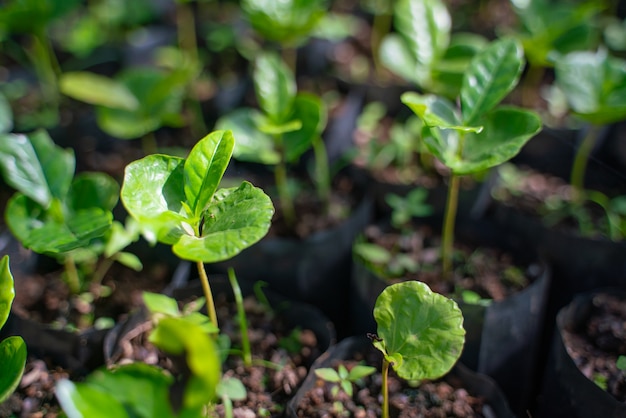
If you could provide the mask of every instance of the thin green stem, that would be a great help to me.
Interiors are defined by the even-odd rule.
[[[141,137],[142,149],[145,155],[150,155],[156,153],[158,149],[157,142],[155,137],[154,132],[150,132]]]
[[[275,167],[275,180],[280,202],[281,207],[286,224],[290,227],[294,226],[296,220],[294,204],[288,189],[287,174],[286,166],[283,160]]]
[[[383,358],[382,371],[382,389],[381,387],[383,400],[382,411],[382,418],[389,418],[389,407],[388,384],[388,377],[390,362]]]
[[[64,262],[66,282],[72,294],[78,294],[80,291],[80,280],[77,268],[74,259],[70,256],[66,256],[63,261]]]
[[[374,64],[374,69],[377,79],[380,79],[382,72],[382,65],[380,61],[380,47],[383,37],[390,31],[392,20],[392,14],[386,13],[374,15],[371,39],[371,47],[372,57]]]
[[[589,157],[599,137],[600,126],[596,125],[590,125],[586,134],[579,146],[574,159],[571,174],[570,183],[574,190],[575,195],[574,200],[578,202],[582,201],[584,197],[584,178]]]
[[[208,314],[211,321],[213,325],[217,328],[219,328],[218,324],[216,311],[213,297],[207,274],[204,265],[201,261],[197,261],[197,266],[203,290],[206,300]]]
[[[252,367],[252,360],[251,349],[248,334],[247,320],[244,308],[242,293],[233,268],[228,268],[228,276],[233,292],[237,309],[237,318],[240,330],[243,360],[246,367]]]
[[[288,68],[290,68],[294,75],[296,77],[297,57],[297,48],[292,46],[282,45],[282,57]]]
[[[101,261],[99,265],[93,274],[92,274],[90,282],[96,284],[100,285],[106,274],[115,261],[114,255],[113,257],[105,258]]]
[[[448,186],[448,192],[444,217],[444,221],[442,233],[442,246],[441,250],[442,264],[442,272],[444,280],[450,280],[452,276],[452,265],[454,238],[454,233],[455,223],[458,206],[458,198],[460,186],[460,176],[456,174],[452,173],[450,178],[450,182]]]
[[[545,72],[545,67],[530,63],[526,74],[522,84],[521,99],[523,107],[534,108],[536,107],[535,100],[537,99],[540,85],[543,79]]]
[[[316,183],[318,197],[323,202],[326,210],[330,197],[330,179],[328,157],[325,145],[323,140],[321,137],[317,137],[313,142],[313,148],[315,160],[315,171],[314,175]]]

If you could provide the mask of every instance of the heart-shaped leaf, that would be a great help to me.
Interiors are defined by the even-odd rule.
[[[10,270],[9,263],[9,255],[4,255],[0,261],[0,329],[3,327],[10,313],[12,303],[15,296],[14,283],[13,277]]]
[[[461,354],[465,340],[465,333],[462,313],[455,302],[438,293],[432,292],[426,284],[415,281],[407,281],[388,286],[377,298],[374,310],[374,317],[378,325],[377,333],[380,340],[377,348],[382,348],[383,353],[399,376],[407,380],[419,381],[425,379],[436,379],[447,373],[454,365]]]
[[[192,149],[184,164],[184,190],[187,203],[193,212],[193,216],[199,218],[209,205],[228,165],[234,148],[234,138],[231,131],[215,131],[201,139]]]
[[[466,72],[460,95],[463,124],[467,126],[476,124],[476,120],[494,108],[517,84],[524,66],[524,59],[523,50],[519,42],[511,38],[503,38],[493,42],[478,54],[472,60]]]
[[[434,128],[430,130],[430,134],[424,136],[424,142],[430,151],[456,174],[462,175],[479,172],[498,165],[509,160],[515,156],[527,142],[541,130],[542,123],[540,117],[534,112],[516,108],[503,106],[491,112],[479,122],[484,123],[484,130],[480,132],[467,132],[462,141],[459,132]]]
[[[271,200],[263,191],[244,181],[238,188],[219,189],[215,195],[214,201],[208,209],[203,228],[201,238],[187,234],[182,235],[177,243],[173,245],[173,251],[181,258],[194,261],[202,261],[206,263],[221,261],[230,258],[261,239],[269,229],[274,210]]]
[[[0,342],[0,364],[2,364],[2,373],[0,373],[0,403],[7,399],[14,391],[17,387],[22,377],[26,361],[27,355],[26,345],[21,336],[11,336]]]
[[[90,104],[131,111],[137,109],[140,105],[138,100],[126,86],[120,82],[97,74],[86,72],[64,72],[59,79],[59,85],[61,92],[73,98]]]
[[[233,158],[242,161],[255,162],[268,165],[274,165],[279,163],[281,158],[279,153],[275,148],[275,144],[273,138],[269,135],[260,131],[257,127],[257,121],[262,116],[260,112],[255,109],[247,108],[240,108],[220,118],[216,124],[216,129],[223,130],[231,130],[236,140],[233,152]]]
[[[282,123],[287,122],[296,94],[297,89],[294,75],[278,55],[271,53],[263,53],[256,59],[253,76],[257,100],[262,111],[275,123]]]

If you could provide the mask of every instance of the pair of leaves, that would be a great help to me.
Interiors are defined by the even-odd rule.
[[[164,126],[180,126],[182,122],[180,115],[185,85],[188,81],[189,74],[184,71],[163,72],[157,69],[142,68],[127,70],[114,79],[87,72],[72,72],[64,73],[59,80],[61,92],[73,98],[97,106],[97,123],[104,132],[121,139],[135,139]]]
[[[599,125],[617,122],[626,118],[626,60],[610,56],[604,49],[596,52],[585,51],[573,52],[558,58],[555,64],[556,83],[566,97],[570,107],[576,116],[593,124]]]
[[[377,323],[377,337],[373,342],[374,346],[381,351],[400,377],[407,380],[418,381],[426,379],[436,379],[446,374],[454,365],[460,356],[465,342],[465,333],[462,312],[454,301],[430,290],[426,284],[416,281],[405,281],[388,286],[377,298],[374,309],[374,317]]]
[[[260,109],[241,108],[219,119],[216,128],[232,130],[238,140],[233,153],[236,159],[270,165],[278,164],[282,160],[292,163],[297,161],[300,156],[311,147],[313,142],[319,137],[326,124],[326,111],[320,98],[312,94],[297,93],[295,78],[292,72],[277,55],[270,53],[263,53],[255,61],[254,78],[255,90]]]
[[[458,93],[461,83],[462,75],[470,60],[486,43],[484,38],[469,34],[461,34],[451,35],[451,18],[444,2],[440,0],[400,0],[395,4],[394,11],[395,25],[397,32],[386,35],[381,44],[380,53],[383,64],[395,73],[429,91],[453,98]]]
[[[524,65],[523,50],[518,42],[509,37],[495,41],[473,58],[464,76],[459,99],[461,106],[460,112],[451,101],[442,97],[409,92],[402,95],[402,101],[423,120],[426,127],[423,133],[424,142],[429,151],[456,174],[468,174],[478,172],[500,164],[508,160],[518,153],[522,146],[541,129],[541,118],[534,112],[510,106],[497,106],[517,84]]]
[[[241,4],[242,11],[252,27],[266,40],[279,42],[285,45],[297,45],[305,40],[315,28],[319,22],[327,14],[327,0],[286,0],[282,1],[266,0],[244,0]]]
[[[40,253],[59,254],[87,245],[91,239],[103,236],[110,229],[112,221],[111,211],[117,202],[119,194],[119,185],[109,176],[103,173],[83,173],[74,177],[75,161],[73,152],[57,147],[45,131],[38,131],[29,135],[5,134],[0,136],[0,168],[7,184],[19,191],[7,203],[5,215],[7,223],[14,235],[28,248]]]
[[[27,355],[26,346],[22,338],[18,336],[13,336],[5,339],[0,342],[0,403],[7,399],[20,382],[24,369]],[[4,325],[8,318],[13,300],[15,296],[13,278],[9,268],[9,256],[5,255],[0,260],[0,330]]]
[[[274,210],[271,200],[262,190],[245,181],[239,187],[217,189],[230,160],[235,143],[232,131],[215,131],[199,141],[190,152],[187,159],[159,154],[147,156],[130,164],[126,167],[121,194],[122,201],[131,216],[138,220],[147,239],[152,242],[158,241],[170,245],[177,256],[191,261],[216,262],[230,258],[262,238],[269,229]]]

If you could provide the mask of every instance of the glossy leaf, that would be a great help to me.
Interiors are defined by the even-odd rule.
[[[70,186],[74,172],[75,165],[73,152],[69,150],[64,150],[56,146],[45,131],[38,131],[29,135],[15,134],[8,134],[0,135],[0,167],[6,183],[27,196],[44,207],[48,207],[53,197],[64,197]]]
[[[465,339],[462,313],[454,301],[432,291],[426,284],[415,281],[407,281],[388,286],[377,298],[374,310],[374,317],[378,325],[377,334],[381,340],[375,345],[382,350],[387,359],[392,362],[392,366],[399,376],[407,380],[437,379],[447,373],[457,361],[462,351]]]
[[[256,121],[262,116],[256,109],[246,108],[240,108],[224,116],[219,119],[216,124],[216,129],[223,130],[231,130],[236,139],[233,151],[233,157],[240,161],[256,162],[267,165],[274,165],[279,163],[281,158],[279,153],[275,148],[275,144],[273,138],[269,135],[260,131],[257,127]]]
[[[0,134],[4,134],[10,132],[13,127],[13,113],[9,102],[4,95],[0,93]]]
[[[582,119],[598,125],[612,123],[626,119],[626,60],[609,56],[606,51],[601,50],[597,52],[574,52],[559,58],[555,65],[556,82],[565,95],[573,112]]]
[[[144,303],[147,308],[152,314],[159,313],[169,316],[173,317],[180,316],[180,311],[176,300],[163,294],[154,293],[150,292],[143,292],[142,296]]]
[[[215,195],[214,201],[209,207],[206,215],[201,237],[183,234],[173,247],[174,253],[181,258],[194,261],[201,261],[207,263],[221,261],[231,257],[260,240],[266,234],[269,229],[274,211],[272,201],[263,191],[244,181],[238,188],[219,189]]]
[[[21,336],[12,336],[0,341],[0,403],[7,399],[14,391],[21,380],[25,366],[27,355],[27,348]]]
[[[9,255],[4,255],[0,261],[0,329],[3,327],[10,313],[12,303],[15,296],[14,283],[13,277],[9,265]]]
[[[184,405],[189,408],[205,405],[214,400],[218,383],[220,379],[221,369],[218,353],[212,338],[206,333],[202,327],[183,318],[175,318],[170,317],[159,320],[149,339],[153,344],[168,353],[174,355],[185,355],[187,364],[192,374],[185,388],[184,397]]]
[[[397,74],[406,80],[419,83],[418,74],[415,70],[416,62],[411,50],[408,45],[400,35],[396,33],[390,33],[383,38],[380,47],[380,60],[388,69]]]
[[[541,130],[542,123],[540,118],[536,113],[511,107],[501,107],[488,114],[485,118],[480,121],[484,126],[484,131],[477,133],[467,132],[462,140],[458,131],[450,130],[431,129],[429,134],[424,136],[424,142],[430,152],[439,159],[455,173],[460,175],[479,172],[507,161],[514,157],[528,141]]]
[[[413,92],[406,92],[401,97],[401,101],[409,107],[417,116],[421,118],[426,126],[433,127],[438,127],[444,129],[451,129],[468,132],[473,131],[480,131],[484,128],[481,126],[465,126],[463,125],[457,110],[451,102],[444,98],[432,95],[423,95]]]
[[[99,208],[112,211],[119,199],[120,187],[116,180],[107,174],[99,172],[84,172],[76,175],[72,183],[71,188],[67,197],[67,206],[74,211],[78,211],[82,209]]]
[[[187,216],[184,212],[182,203],[186,198],[184,192],[184,178],[183,169],[185,160],[181,158],[157,154],[145,157],[129,164],[126,168],[120,195],[123,203],[129,214],[139,221],[149,241],[153,242],[157,240],[169,244],[176,242],[179,236],[184,233],[182,223],[187,221]]]
[[[139,102],[130,90],[123,84],[118,81],[94,73],[84,72],[67,72],[62,74],[59,80],[59,86],[62,93],[76,99],[90,104],[131,111],[136,110],[139,106]]]
[[[296,85],[295,78],[292,72],[277,54],[270,53],[264,53],[256,59],[253,76],[257,100],[262,111],[275,123],[285,123],[290,114],[296,94]]]
[[[215,131],[201,139],[192,149],[184,164],[184,190],[187,203],[193,212],[194,217],[199,218],[209,205],[227,167],[233,151],[234,143],[234,138],[231,131]]]
[[[172,382],[172,378],[156,367],[141,363],[127,364],[111,370],[97,370],[87,377],[86,381],[81,383],[74,383],[68,380],[60,380],[56,386],[56,395],[64,411],[69,418],[81,417],[100,418],[115,416],[120,417],[150,418],[157,416],[164,418],[174,418],[169,402],[168,388]]]
[[[461,90],[460,96],[463,125],[475,125],[477,119],[491,110],[502,101],[507,94],[516,86],[524,66],[524,59],[523,50],[519,42],[511,38],[503,38],[493,42],[487,47],[474,57],[467,69]]]
[[[430,78],[430,68],[443,54],[447,47],[450,39],[451,19],[445,4],[439,0],[401,0],[396,3],[394,11],[395,24],[398,31],[406,41],[416,63],[413,68],[422,73],[417,75],[417,80],[425,80]]]

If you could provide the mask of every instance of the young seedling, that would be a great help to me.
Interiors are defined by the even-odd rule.
[[[172,246],[173,252],[182,259],[196,262],[207,303],[207,309],[213,325],[217,328],[218,324],[212,293],[204,264],[228,259],[261,239],[268,231],[274,211],[271,199],[260,189],[245,181],[238,187],[217,189],[229,163],[235,144],[235,140],[231,131],[215,131],[201,139],[192,149],[186,159],[162,154],[149,155],[126,166],[121,193],[121,199],[129,214],[138,221],[147,240],[152,243],[159,242]]]
[[[297,162],[304,152],[313,148],[315,155],[318,194],[323,202],[327,202],[330,188],[329,172],[326,152],[321,133],[326,123],[326,111],[320,98],[312,94],[298,93],[294,75],[276,54],[262,52],[256,60],[253,76],[257,100],[261,111],[251,108],[241,108],[219,119],[216,126],[220,129],[230,129],[238,139],[233,154],[236,159],[266,164],[274,167],[275,182],[278,192],[281,208],[288,225],[294,225],[296,218],[293,197],[289,187],[287,165]]]
[[[416,281],[407,281],[388,286],[377,298],[373,313],[377,324],[377,334],[370,337],[374,346],[383,353],[382,374],[383,418],[389,418],[388,374],[390,366],[403,379],[418,382],[427,379],[436,379],[448,373],[460,357],[465,341],[465,333],[462,314],[456,303],[442,295],[432,292],[426,284]]]
[[[127,230],[118,222],[113,220],[112,211],[119,199],[119,184],[108,175],[99,172],[74,174],[75,160],[73,152],[57,147],[45,131],[38,131],[28,135],[16,134],[0,134],[0,170],[7,184],[17,190],[5,207],[5,219],[12,233],[24,246],[36,252],[54,257],[65,266],[65,274],[70,291],[75,294],[79,293],[87,283],[99,283],[114,259],[134,269],[141,269],[141,263],[135,255],[121,251],[127,245],[138,238],[138,233],[130,223]],[[82,265],[84,270],[91,270],[90,278],[82,281],[76,263]],[[93,267],[103,254],[105,258],[99,268]]]
[[[606,50],[601,49],[596,52],[583,51],[573,52],[556,58],[555,67],[555,83],[563,93],[574,116],[590,124],[586,134],[579,146],[575,155],[571,173],[570,182],[576,193],[575,197],[579,203],[585,200],[584,185],[585,173],[590,154],[597,142],[600,135],[601,128],[605,125],[626,119],[626,96],[624,92],[626,88],[626,60],[611,56]]]
[[[327,382],[336,384],[331,388],[331,394],[335,399],[338,395],[340,390],[344,392],[350,399],[353,395],[353,385],[357,384],[363,378],[376,372],[376,368],[371,366],[357,365],[348,370],[343,364],[340,364],[336,370],[332,368],[324,368],[316,369],[315,372],[316,376]]]
[[[455,35],[451,35],[451,18],[444,2],[440,0],[398,0],[394,6],[394,21],[397,32],[386,35],[383,39],[380,48],[380,60],[390,70],[407,80],[415,83],[424,90],[450,97],[456,97],[461,86],[462,76],[471,58],[486,45],[487,41],[480,36],[460,33]]]
[[[442,236],[442,258],[444,278],[450,279],[452,270],[452,255],[454,235],[454,225],[458,204],[458,198],[461,176],[486,170],[507,161],[517,154],[526,142],[541,130],[541,118],[534,112],[510,106],[497,106],[517,84],[524,65],[522,45],[510,38],[503,38],[492,43],[473,58],[464,76],[459,98],[460,109],[447,99],[433,95],[426,95],[410,92],[402,94],[402,101],[422,119],[426,127],[423,140],[428,150],[451,170]]]
[[[62,93],[77,100],[95,105],[97,125],[105,132],[113,137],[126,140],[142,138],[144,149],[147,153],[156,152],[156,145],[152,134],[159,128],[165,126],[179,127],[183,125],[181,110],[185,86],[194,73],[193,68],[182,67],[170,72],[154,68],[131,68],[117,75],[114,79],[88,72],[66,72],[60,78],[60,88]]]
[[[0,341],[0,403],[4,402],[14,391],[17,387],[22,377],[26,361],[27,353],[27,349],[23,339],[19,336],[12,336]],[[11,307],[15,294],[13,278],[9,266],[9,255],[4,255],[0,261],[0,329],[4,326],[10,313]]]

